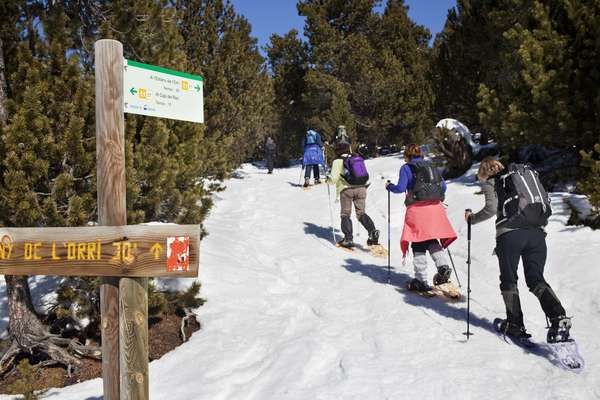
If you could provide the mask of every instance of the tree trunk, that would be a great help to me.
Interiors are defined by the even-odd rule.
[[[464,174],[469,169],[472,164],[470,149],[464,138],[452,130],[436,128],[434,132],[434,139],[439,149],[444,155],[447,161],[447,166],[444,175],[445,179],[451,179],[456,178]]]
[[[7,89],[5,74],[5,66],[3,50],[3,44],[1,36],[0,38],[0,127],[4,126],[8,119],[8,113],[6,109]]]
[[[25,276],[15,276],[7,275],[5,278],[7,285],[8,308],[9,314],[9,328],[10,337],[17,342],[20,347],[32,349],[38,345],[36,339],[42,339],[48,335],[48,333],[38,317],[33,306],[27,279]]]
[[[79,365],[80,361],[63,348],[58,346],[57,343],[64,343],[64,339],[59,338],[50,334],[45,325],[41,322],[36,313],[32,303],[27,277],[6,275],[5,279],[7,284],[7,291],[9,318],[9,337],[12,341],[11,345],[0,360],[0,376],[7,372],[11,367],[16,356],[21,352],[26,352],[30,354],[44,353],[51,359],[70,368]]]

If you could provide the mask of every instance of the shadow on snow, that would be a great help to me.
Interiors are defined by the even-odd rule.
[[[332,237],[332,232],[331,227],[324,227],[308,222],[304,222],[304,230],[305,234],[313,235],[323,240],[330,241]]]
[[[403,295],[404,301],[408,304],[430,310],[444,317],[466,322],[466,309],[462,307],[460,308],[455,307],[439,298],[426,298],[414,293],[410,293],[405,287],[407,282],[413,278],[407,274],[392,270],[390,273],[390,284],[394,286],[397,292]],[[369,278],[378,283],[387,284],[388,280],[388,273],[387,266],[381,266],[373,264],[364,264],[360,260],[351,258],[345,260],[344,268],[350,272],[354,273],[358,273]],[[544,343],[540,343],[536,349],[527,349],[521,348],[524,352],[541,357],[556,366],[561,365],[550,349]],[[470,323],[472,327],[476,327],[487,331],[498,337],[498,334],[491,320],[477,316],[470,311]],[[466,298],[460,302],[466,303]]]

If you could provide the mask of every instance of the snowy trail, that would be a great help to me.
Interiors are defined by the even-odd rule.
[[[330,399],[600,399],[600,367],[600,342],[596,339],[600,326],[600,300],[594,296],[600,287],[597,256],[600,252],[600,232],[585,228],[564,226],[569,214],[560,194],[553,194],[554,214],[549,225],[547,276],[573,320],[573,330],[587,363],[587,369],[579,375],[557,369],[548,358],[525,353],[520,348],[506,344],[492,332],[491,320],[503,314],[496,259],[492,256],[494,229],[492,221],[473,227],[471,329],[476,334],[465,343],[465,302],[452,303],[437,299],[426,299],[401,289],[412,274],[410,258],[403,268],[398,244],[404,213],[403,196],[392,195],[392,283],[387,285],[387,262],[363,252],[348,253],[332,247],[326,185],[303,191],[297,187],[299,167],[279,170],[268,176],[265,170],[246,164],[217,196],[215,208],[205,224],[210,234],[202,242],[200,276],[203,297],[209,301],[198,310],[203,327],[190,341],[150,365],[151,399],[207,399],[211,400]],[[466,227],[463,220],[464,208],[479,209],[484,202],[472,180],[463,178],[449,184],[447,200],[449,217],[460,237],[450,248],[462,282],[466,286]],[[394,156],[367,161],[373,184],[369,190],[367,210],[382,233],[381,242],[387,243],[387,197],[381,177],[395,179],[402,160]],[[526,326],[537,341],[545,340],[545,320],[536,298],[519,282]],[[95,399],[101,396],[101,383],[98,379],[49,393],[53,399]],[[333,205],[336,228],[339,224],[339,202]],[[367,236],[362,227],[356,242],[365,243]],[[0,307],[0,321],[6,312]]]

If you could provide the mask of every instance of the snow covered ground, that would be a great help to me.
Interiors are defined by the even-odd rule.
[[[299,167],[280,170],[269,176],[264,169],[245,164],[227,184],[227,190],[217,195],[216,206],[205,224],[210,234],[202,243],[200,275],[203,296],[208,302],[198,310],[203,326],[188,342],[149,366],[151,399],[263,400],[396,399],[600,399],[600,321],[599,278],[600,232],[588,228],[565,226],[569,211],[559,193],[552,196],[554,214],[548,226],[549,255],[545,273],[573,320],[573,332],[588,365],[581,375],[561,370],[546,357],[533,355],[506,343],[493,332],[492,319],[503,314],[494,248],[494,226],[492,220],[473,227],[472,262],[471,340],[465,341],[466,302],[450,303],[438,298],[426,299],[401,289],[412,274],[411,259],[403,266],[398,244],[404,214],[403,195],[392,195],[392,280],[388,286],[386,261],[360,251],[349,253],[332,247],[326,185],[304,191],[298,188]],[[471,173],[449,184],[447,198],[449,216],[460,237],[450,248],[464,288],[467,280],[465,208],[479,209],[484,201]],[[387,197],[381,177],[395,179],[402,161],[397,155],[367,161],[372,179],[366,209],[382,232],[382,242],[387,242]],[[526,325],[537,341],[545,340],[545,319],[536,298],[528,291],[521,278],[521,293]],[[100,379],[49,392],[48,398],[65,400],[100,399],[103,393]],[[6,307],[0,304],[0,331],[6,327]],[[339,204],[333,203],[335,226],[339,227]],[[366,242],[366,232],[361,228],[357,242]]]

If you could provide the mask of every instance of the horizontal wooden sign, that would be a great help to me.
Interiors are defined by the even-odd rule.
[[[131,226],[108,226],[61,228],[0,228],[0,275],[52,275],[75,276],[117,276],[140,277],[196,277],[198,273],[200,232],[200,225],[133,225]]]

